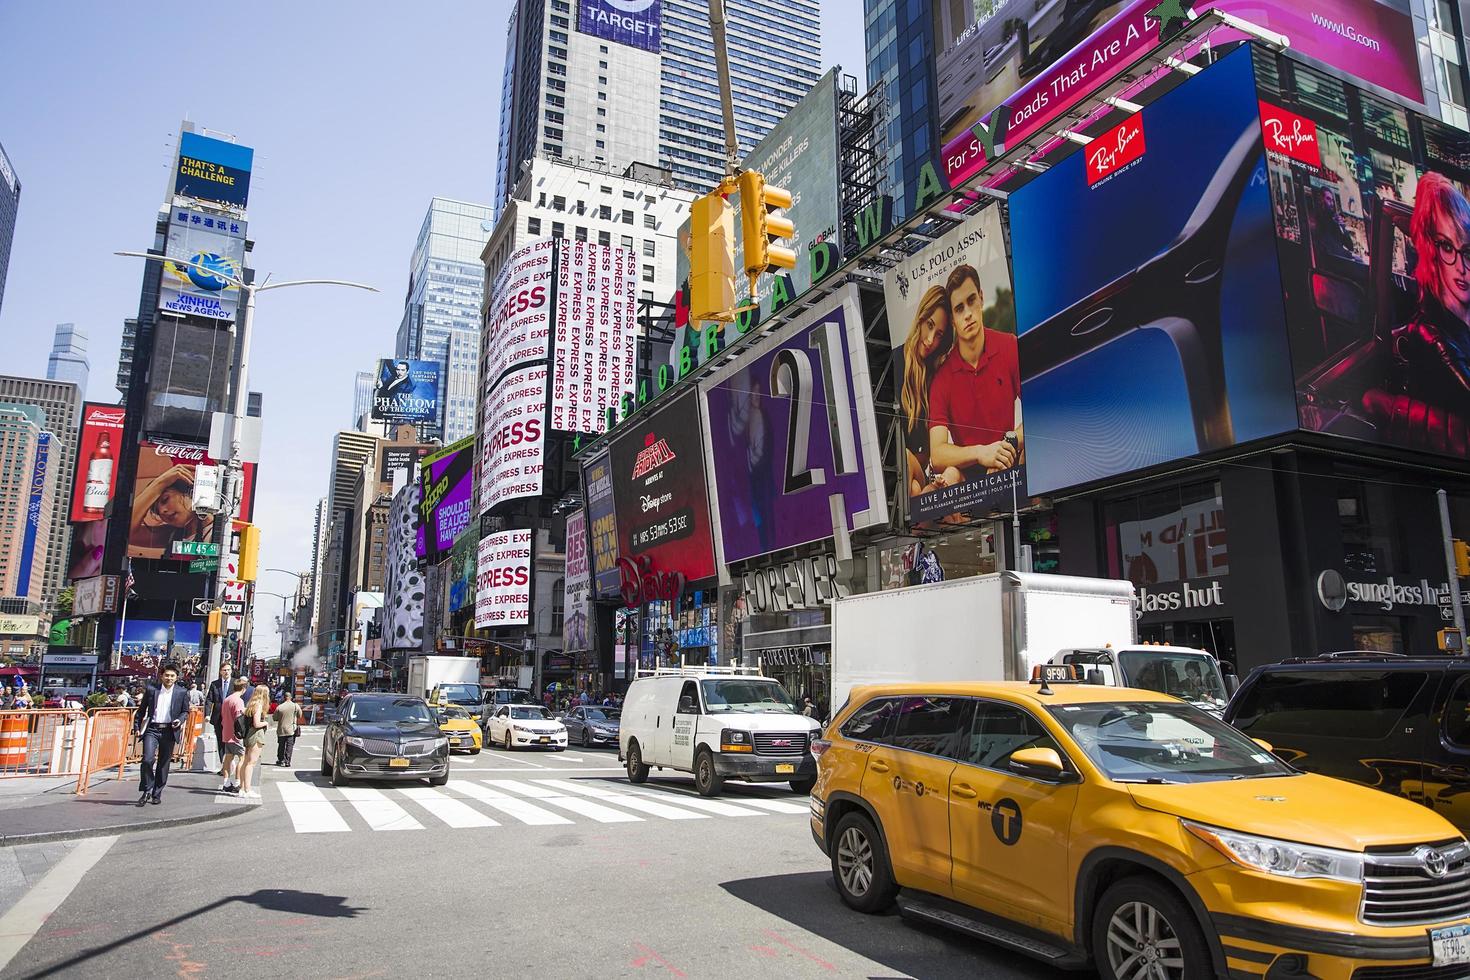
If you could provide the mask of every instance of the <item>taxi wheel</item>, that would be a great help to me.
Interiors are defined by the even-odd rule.
[[[898,890],[890,869],[884,845],[871,820],[860,811],[846,814],[839,822],[832,837],[833,844],[830,849],[833,875],[839,894],[845,904],[858,911],[870,914],[882,912],[890,906]]]
[[[1133,877],[1117,882],[1106,891],[1096,906],[1092,923],[1092,953],[1100,976],[1105,980],[1134,980],[1138,978],[1162,978],[1166,980],[1181,980],[1210,975],[1212,967],[1206,940],[1192,912],[1181,898],[1163,880],[1147,877]]]
[[[481,751],[480,747],[476,746],[470,750],[470,755],[478,755]]]

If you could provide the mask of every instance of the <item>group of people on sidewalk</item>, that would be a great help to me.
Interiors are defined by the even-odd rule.
[[[301,710],[286,691],[272,713],[269,687],[261,683],[251,690],[245,677],[232,677],[232,666],[227,660],[203,697],[203,707],[213,727],[221,761],[222,792],[252,800],[261,798],[253,776],[265,743],[270,720],[274,720],[277,730],[277,766],[289,766],[300,723]],[[169,661],[162,665],[159,685],[148,687],[134,716],[134,730],[142,736],[143,748],[140,770],[140,797],[136,805],[161,804],[175,742],[182,735],[190,707],[199,706],[197,686],[186,691],[178,682],[178,667]]]

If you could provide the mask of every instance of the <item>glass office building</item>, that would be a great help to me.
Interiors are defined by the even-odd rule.
[[[3,146],[0,144],[0,306],[3,302],[6,275],[18,208],[21,186]]]

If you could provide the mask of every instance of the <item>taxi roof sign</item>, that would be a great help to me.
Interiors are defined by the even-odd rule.
[[[1053,683],[1072,684],[1082,683],[1077,664],[1039,664],[1032,667],[1031,683],[1041,685],[1038,693],[1044,695],[1052,693],[1048,685]]]

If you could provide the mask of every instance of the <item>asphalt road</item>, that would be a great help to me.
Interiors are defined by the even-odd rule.
[[[832,889],[827,861],[808,836],[804,798],[779,787],[730,786],[714,807],[696,795],[687,777],[652,778],[642,789],[630,787],[609,750],[555,754],[488,750],[477,757],[457,756],[449,786],[435,792],[382,783],[335,791],[317,774],[320,735],[312,733],[298,746],[294,772],[265,767],[264,803],[228,820],[101,841],[71,892],[52,890],[61,902],[0,974],[7,977],[226,976],[242,974],[321,977],[460,976],[769,978],[1055,978],[1070,976],[984,944],[892,917],[862,917],[843,906]]]

